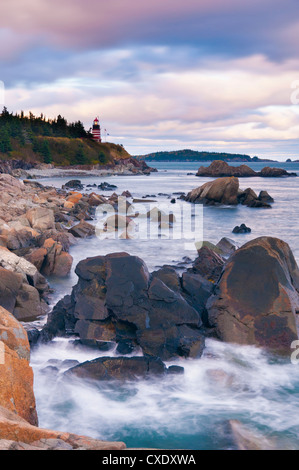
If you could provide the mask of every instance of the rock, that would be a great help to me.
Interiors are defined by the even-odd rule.
[[[243,164],[236,167],[228,165],[228,163],[224,161],[218,160],[214,160],[208,167],[202,166],[198,169],[196,176],[212,177],[229,177],[233,176],[238,177],[270,177],[293,176],[297,176],[297,173],[288,173],[285,169],[267,167],[263,168],[260,172],[256,172],[251,168],[247,165]]]
[[[206,326],[207,322],[207,318],[206,305],[207,301],[211,295],[213,287],[213,283],[209,281],[204,278],[199,274],[194,273],[186,271],[182,275],[182,282],[183,294],[186,299],[191,306],[199,313],[202,321]]]
[[[15,307],[16,301],[18,294],[23,282],[23,278],[21,274],[16,273],[12,272],[0,267],[0,305],[7,310],[12,313],[13,313]]]
[[[6,409],[16,413],[23,418],[29,423],[36,425],[38,424],[33,387],[33,373],[29,364],[30,354],[29,344],[26,332],[20,323],[4,308],[0,307],[0,344],[2,352],[0,355],[0,408],[5,407]],[[1,417],[0,420],[0,437],[3,438],[1,434]]]
[[[46,255],[47,257],[48,252],[46,248],[43,247],[34,249],[28,253],[25,257],[25,259],[36,267],[38,271],[41,271]]]
[[[256,207],[271,208],[271,205],[266,202],[266,198],[260,199],[257,195],[251,188],[247,188],[246,190],[242,191],[239,192],[238,197],[238,201],[243,205],[245,205],[249,207]],[[268,195],[269,196],[268,201],[269,201],[270,196]]]
[[[112,184],[106,183],[108,182],[104,182],[99,185],[98,184],[98,189],[104,191],[114,191],[112,190],[117,189],[117,186]]]
[[[47,312],[47,306],[43,303],[41,301],[39,293],[36,288],[28,284],[23,283],[18,293],[13,311],[13,315],[20,321],[33,321]]]
[[[229,256],[238,249],[238,245],[236,244],[234,240],[230,239],[231,238],[224,237],[218,242],[216,246],[220,249],[223,256]]]
[[[200,330],[202,323],[200,316],[206,294],[205,287],[200,287],[197,295],[188,293],[181,288],[180,281],[176,274],[167,267],[150,275],[146,265],[140,258],[123,253],[115,253],[105,256],[99,256],[81,261],[75,269],[79,279],[77,285],[73,288],[72,295],[59,302],[50,315],[47,324],[41,332],[45,339],[50,338],[67,330],[70,334],[77,334],[82,344],[91,344],[95,346],[100,342],[112,342],[141,346],[145,354],[155,357],[157,354],[163,360],[178,356],[197,355],[202,351],[203,341]],[[187,297],[191,299],[192,295],[195,297],[188,304]],[[193,301],[198,310],[191,305]]]
[[[201,166],[195,176],[216,177],[229,177],[233,176],[238,177],[244,177],[259,176],[256,172],[247,165],[243,164],[237,167],[229,166],[227,162],[219,160],[215,160],[207,167]]]
[[[216,328],[216,333],[221,340],[234,343],[260,346],[278,353],[289,355],[291,342],[298,339],[296,314],[299,310],[299,270],[289,246],[284,242],[278,239],[269,237],[261,237],[247,243],[237,250],[230,258],[227,263],[213,295],[208,299],[207,306],[210,326]]]
[[[79,191],[84,189],[84,185],[82,184],[80,180],[70,180],[62,186],[62,189],[70,189],[79,190]]]
[[[73,261],[72,256],[68,253],[62,251],[62,245],[51,238],[44,241],[43,248],[46,252],[41,268],[42,275],[49,276],[53,275],[59,277],[65,277],[70,273]]]
[[[271,197],[267,191],[260,191],[258,198],[261,201],[265,203],[274,203],[274,199]]]
[[[297,176],[297,174],[295,173],[289,173],[285,170],[280,168],[276,168],[266,167],[262,169],[260,173],[260,176],[265,177],[280,177],[293,176]]]
[[[259,198],[254,191],[250,188],[243,190],[239,189],[239,181],[237,177],[233,176],[229,177],[222,177],[204,184],[188,193],[184,200],[197,204],[212,205],[218,205],[222,204],[229,205],[236,205],[240,203],[252,207],[258,207],[271,208],[270,204],[266,203],[265,198]]]
[[[132,193],[131,195],[130,191],[126,190],[127,191],[122,191],[124,192],[120,195],[123,197],[128,198],[132,198]]]
[[[67,198],[67,202],[73,203],[74,205],[78,203],[83,197],[84,196],[80,193],[76,192],[70,192],[68,197]]]
[[[74,237],[79,238],[85,238],[90,237],[95,235],[95,227],[87,222],[81,219],[80,223],[74,226],[70,229],[69,228],[69,233],[73,235]]]
[[[53,229],[55,228],[55,224],[54,213],[52,210],[42,207],[37,207],[39,208],[32,209],[27,212],[26,216],[29,222],[31,227],[34,229],[42,231]]]
[[[65,277],[70,273],[72,266],[73,262],[73,258],[70,254],[65,252],[61,252],[60,254],[55,257],[55,261],[54,266],[52,273],[52,275],[56,276],[57,277]]]
[[[102,204],[107,204],[109,203],[104,197],[97,194],[93,192],[89,195],[88,202],[89,205],[92,206],[96,207]]]
[[[224,264],[224,259],[218,254],[207,246],[203,246],[198,252],[198,256],[195,260],[192,267],[187,271],[199,274],[206,279],[212,282],[216,282],[219,278],[222,272]]]
[[[87,436],[82,436],[65,432],[54,431],[40,428],[31,424],[20,416],[13,412],[0,406],[0,448],[1,446],[1,441],[5,440],[4,445],[12,450],[62,450],[71,450],[70,447],[74,450],[126,450],[126,445],[122,442],[115,442],[103,441],[91,438]],[[14,444],[9,445],[9,441],[13,441]]]
[[[267,438],[259,432],[253,431],[246,426],[238,420],[230,420],[229,423],[233,439],[238,450],[255,450],[253,451],[262,450],[278,450],[278,446],[276,442]]]
[[[170,366],[169,366],[167,370],[167,374],[171,375],[184,374],[184,368],[180,366],[174,365]]]
[[[198,188],[193,190],[187,194],[186,199],[189,202],[210,205],[216,204],[237,205],[238,203],[239,182],[238,178],[234,177],[230,177],[226,178],[219,178],[213,181],[206,183]]]
[[[45,303],[41,300],[41,296],[37,288],[29,284],[27,280],[24,279],[23,274],[10,271],[1,267],[0,268],[0,305],[14,315],[19,321],[28,321],[36,318],[46,313],[47,307]],[[41,288],[44,289],[44,284]]]
[[[110,231],[114,231],[128,229],[133,228],[134,224],[135,225],[131,218],[117,214],[115,215],[109,216],[106,220],[104,226],[104,230]]]
[[[181,284],[180,277],[176,270],[176,269],[171,266],[164,265],[163,267],[158,270],[153,272],[152,275],[153,278],[157,278],[161,280],[168,288],[174,291],[178,291],[179,292],[181,288]]]
[[[102,357],[97,359],[83,363],[68,370],[65,374],[68,375],[73,375],[77,377],[98,380],[135,380],[138,378],[147,378],[156,375],[164,375],[166,372],[166,366],[158,359],[139,357]]]
[[[7,250],[0,248],[0,266],[12,272],[16,273],[21,274],[24,283],[29,283],[34,287],[41,293],[43,293],[48,290],[48,285],[46,280],[38,271],[35,265],[34,265],[24,258],[20,257],[13,253]]]
[[[251,231],[251,229],[244,224],[242,224],[239,226],[234,227],[234,228],[232,232],[233,233],[239,234],[250,233]]]
[[[22,192],[24,188],[24,186],[23,182],[12,176],[8,174],[2,174],[4,173],[0,174],[0,188],[1,192],[3,191],[12,192],[13,195],[18,194]]]

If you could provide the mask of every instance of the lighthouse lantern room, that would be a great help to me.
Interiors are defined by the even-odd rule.
[[[92,132],[93,140],[98,141],[96,142],[101,142],[101,130],[99,122],[99,118],[97,117],[96,117],[93,122]]]

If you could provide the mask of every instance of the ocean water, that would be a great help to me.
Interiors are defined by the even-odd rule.
[[[299,365],[292,364],[290,359],[279,360],[270,356],[260,349],[221,343],[215,340],[208,340],[203,358],[196,360],[178,360],[172,363],[183,365],[185,369],[184,375],[139,381],[122,385],[111,383],[94,383],[86,381],[65,379],[63,373],[69,365],[64,360],[84,361],[101,356],[99,352],[85,348],[77,348],[67,339],[58,339],[32,350],[31,362],[35,376],[35,391],[40,427],[88,435],[95,438],[125,441],[128,447],[146,447],[166,449],[235,449],[228,423],[230,419],[237,419],[254,432],[267,436],[280,448],[299,449],[298,435],[299,431]],[[64,295],[70,293],[77,280],[74,268],[80,260],[87,257],[121,251],[140,256],[152,271],[165,264],[187,264],[196,257],[195,241],[206,240],[216,243],[223,237],[230,237],[240,246],[251,239],[266,235],[280,238],[288,242],[299,262],[298,214],[299,178],[240,178],[240,188],[250,187],[256,191],[267,190],[275,201],[270,209],[258,209],[243,207],[198,207],[192,213],[190,204],[178,199],[175,192],[187,192],[211,179],[195,177],[198,163],[162,163],[154,165],[159,171],[148,176],[117,176],[106,178],[85,177],[80,179],[85,184],[108,182],[116,185],[118,194],[128,189],[136,199],[149,196],[153,203],[133,204],[141,214],[154,207],[175,213],[174,233],[163,230],[158,234],[154,231],[144,236],[144,218],[140,218],[136,225],[139,231],[133,240],[95,238],[81,241],[70,250],[75,263],[71,273],[66,280],[49,279],[55,292],[52,299],[53,304]],[[265,165],[278,166],[299,174],[299,163],[270,164],[252,163],[251,167],[258,171]],[[232,234],[232,229],[243,222],[252,229],[251,234]],[[53,178],[40,181],[59,188],[70,178]],[[98,225],[102,214],[97,213]],[[175,204],[171,204],[171,198],[176,198]]]

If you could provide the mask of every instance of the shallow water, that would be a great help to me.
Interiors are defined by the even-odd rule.
[[[299,419],[298,415],[299,365],[293,365],[289,359],[282,361],[266,355],[263,351],[256,348],[223,344],[214,340],[208,340],[204,356],[198,360],[180,360],[175,363],[185,366],[185,374],[181,376],[168,376],[163,379],[140,381],[120,386],[106,383],[99,384],[78,380],[71,380],[62,377],[66,366],[60,363],[66,359],[75,359],[81,362],[100,356],[98,351],[76,348],[67,340],[59,339],[48,345],[43,345],[32,351],[31,363],[35,374],[35,390],[40,426],[84,434],[103,439],[124,440],[128,446],[140,447],[202,449],[230,449],[235,447],[229,431],[228,420],[237,419],[251,428],[273,438],[281,448],[298,448]],[[299,243],[297,234],[298,218],[299,178],[240,178],[241,189],[251,187],[257,192],[266,189],[275,200],[272,209],[256,209],[244,207],[206,207],[203,211],[203,234],[199,228],[194,237],[216,243],[224,236],[232,238],[241,245],[251,239],[265,235],[275,236],[289,243],[298,261],[299,257]],[[187,192],[211,179],[194,177],[198,163],[179,164],[164,163],[155,165],[160,171],[147,176],[96,178],[80,178],[86,185],[108,181],[118,186],[116,193],[128,190],[137,198],[147,195],[155,195],[155,207],[169,207],[178,214],[182,207],[192,206],[180,200],[171,205],[168,196],[158,196],[158,193],[165,193],[172,197],[175,191]],[[122,250],[140,256],[147,264],[151,271],[164,264],[176,264],[186,257],[194,260],[196,253],[193,239],[167,239],[167,233],[164,239],[108,240],[93,239],[81,241],[70,251],[74,258],[74,267],[83,258]],[[50,279],[51,284],[55,290],[52,302],[70,292],[77,279],[74,270],[66,280]],[[244,223],[252,229],[252,233],[239,235],[232,234],[233,226]],[[292,163],[284,164],[271,164],[299,173],[299,164]],[[59,187],[69,179],[55,178],[41,182]],[[268,164],[254,163],[249,165],[257,171]],[[186,229],[186,235],[193,236],[192,230]],[[50,365],[57,367],[58,371],[52,368],[44,369]],[[52,365],[53,359],[60,361]]]

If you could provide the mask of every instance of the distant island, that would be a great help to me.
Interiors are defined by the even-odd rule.
[[[178,161],[187,162],[208,162],[216,160],[220,160],[228,162],[274,162],[277,160],[263,159],[256,156],[255,157],[251,157],[245,154],[238,154],[218,152],[196,151],[189,149],[183,149],[185,150],[169,151],[164,151],[152,153],[145,155],[141,155],[135,156],[136,159],[154,162],[180,162]]]

